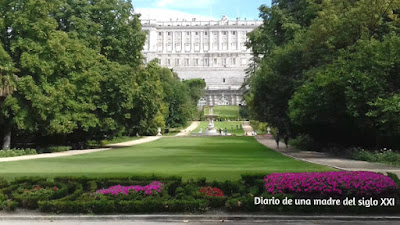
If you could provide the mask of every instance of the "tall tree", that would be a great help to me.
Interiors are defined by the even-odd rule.
[[[3,104],[4,100],[14,92],[16,88],[15,83],[17,78],[14,73],[18,71],[15,68],[10,56],[8,54],[4,49],[0,42],[0,109],[3,109]],[[0,113],[0,124],[2,132],[1,132],[4,136],[2,140],[2,149],[10,148],[11,144],[11,125],[9,115]]]

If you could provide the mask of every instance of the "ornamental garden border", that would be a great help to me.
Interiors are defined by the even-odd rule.
[[[353,172],[342,171],[336,172],[265,174],[242,175],[241,179],[235,182],[230,181],[220,182],[214,181],[208,182],[204,179],[182,181],[181,177],[158,177],[154,176],[146,177],[106,178],[72,177],[58,177],[52,181],[39,177],[30,177],[18,178],[10,183],[0,178],[0,209],[11,211],[20,208],[36,210],[52,213],[93,213],[98,214],[180,212],[191,213],[201,213],[211,210],[218,210],[230,212],[289,213],[319,213],[364,214],[370,213],[395,214],[400,214],[400,179],[394,174],[385,175],[368,172]],[[388,197],[395,198],[395,206],[384,207],[380,206],[373,207],[357,206],[332,206],[255,204],[255,198],[287,200],[288,199],[306,198],[311,199],[328,198],[326,190],[336,190],[331,197],[341,199],[364,196],[374,198]]]

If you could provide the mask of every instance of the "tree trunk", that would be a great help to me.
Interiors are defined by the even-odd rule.
[[[11,140],[11,130],[7,130],[4,136],[3,140],[3,144],[2,149],[5,150],[3,149],[8,149],[10,148]]]

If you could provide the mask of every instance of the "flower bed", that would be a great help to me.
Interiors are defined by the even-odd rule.
[[[213,188],[209,186],[205,186],[207,187],[203,187],[200,189],[199,190],[201,193],[207,196],[222,197],[223,197],[223,191],[217,188]]]
[[[106,189],[101,189],[96,191],[97,194],[101,194],[103,195],[107,194],[116,195],[122,194],[127,195],[129,194],[130,190],[134,190],[136,193],[140,192],[144,192],[145,194],[150,195],[155,191],[160,193],[164,184],[158,181],[154,181],[149,184],[145,186],[136,185],[132,186],[124,186],[118,185],[112,186]]]
[[[312,196],[367,196],[380,196],[392,193],[397,189],[396,183],[390,178],[381,174],[370,172],[355,171],[351,172],[347,171],[341,171],[339,172],[332,172],[296,173],[276,173],[268,175],[264,178],[265,184],[265,188],[269,193],[276,194],[306,194]]]
[[[183,212],[198,213],[216,209],[224,211],[249,212],[263,211],[268,212],[283,212],[342,213],[381,213],[386,215],[390,213],[399,214],[400,210],[400,188],[390,194],[391,189],[396,187],[391,181],[400,181],[395,174],[389,174],[393,180],[385,176],[373,173],[357,172],[336,172],[328,173],[272,174],[265,177],[264,174],[244,175],[241,180],[220,182],[215,181],[209,182],[204,179],[182,182],[180,178],[172,177],[108,177],[104,178],[70,177],[55,178],[54,181],[48,181],[44,178],[32,177],[20,178],[9,183],[0,178],[0,210],[13,210],[17,208],[38,209],[43,212],[58,213],[130,213]],[[358,197],[352,194],[360,190],[360,197],[366,197],[364,190],[370,190],[369,187],[377,187],[373,196],[376,200],[380,197],[396,197],[396,207],[375,207],[368,208],[361,206],[350,207],[344,206],[314,206],[256,205],[254,201],[256,197],[281,199],[305,197],[314,198],[322,197],[320,193],[325,193],[328,198],[339,194],[338,190],[342,191],[341,197]],[[266,185],[264,178],[270,183],[272,189],[265,190]],[[283,185],[298,183],[293,186],[293,190]],[[336,190],[330,193],[322,190]],[[320,187],[316,184],[326,184]],[[275,195],[270,194],[275,191]]]

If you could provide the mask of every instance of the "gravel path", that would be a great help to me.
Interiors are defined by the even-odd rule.
[[[277,148],[275,141],[272,137],[257,136],[257,140],[262,144],[269,148],[279,152],[283,154],[296,159],[313,163],[318,164],[324,165],[335,168],[340,170],[355,171],[366,171],[377,172],[385,174],[388,172],[394,173],[400,177],[400,167],[386,165],[378,163],[374,163],[363,161],[355,160],[340,158],[331,155],[327,153],[310,151],[302,151],[293,147],[289,146],[288,148],[285,148],[285,145],[281,143],[280,148]]]
[[[185,129],[181,131],[181,132],[176,135],[177,136],[186,136],[190,135],[191,132],[197,128],[200,124],[200,122],[198,121],[193,121],[190,126],[189,126]]]
[[[252,136],[253,131],[254,131],[252,127],[251,128],[250,123],[249,121],[245,121],[241,124],[243,125],[244,134],[246,134],[246,131],[248,136]]]
[[[110,144],[105,147],[116,148],[127,147],[140,144],[151,142],[157,140],[161,138],[161,136],[147,136],[149,137],[144,137],[138,140],[135,140],[121,143],[111,144]]]
[[[80,150],[72,150],[63,152],[53,153],[49,153],[33,155],[18,156],[14,157],[0,158],[0,162],[7,162],[14,161],[29,160],[33,159],[50,158],[68,156],[85,154],[103,151],[109,150],[113,148],[124,147],[126,147],[145,143],[157,140],[158,139],[162,137],[154,137],[150,136],[152,137],[144,137],[138,140],[114,144],[111,144],[106,146],[107,148],[96,149]]]

